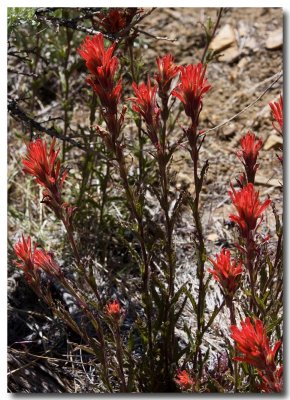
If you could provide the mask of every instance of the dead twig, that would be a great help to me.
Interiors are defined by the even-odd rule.
[[[30,130],[35,130],[39,132],[43,132],[47,134],[52,137],[55,137],[61,140],[65,141],[82,150],[86,150],[85,146],[71,138],[63,135],[55,130],[54,128],[47,128],[42,125],[26,114],[18,105],[15,99],[8,98],[8,110],[10,114],[14,119],[19,120]]]
[[[45,14],[45,10],[41,9],[37,9],[35,13],[36,19],[38,20],[57,27],[61,26],[69,28],[75,30],[83,32],[89,35],[96,35],[100,33],[102,31],[98,31],[92,28],[88,28],[84,26],[78,24],[78,19],[69,19],[59,18],[48,15],[43,15]],[[115,41],[115,36],[103,33],[102,33],[104,37],[110,40]]]
[[[156,40],[162,40],[171,42],[175,42],[177,39],[173,38],[175,39],[169,39],[168,37],[164,37],[156,36],[150,33],[145,31],[138,28],[134,30],[136,31],[134,32],[141,33],[147,36],[155,39]]]
[[[206,57],[208,49],[215,35],[217,29],[219,25],[223,10],[223,8],[221,7],[218,12],[218,14],[216,22],[213,30],[208,39],[207,37],[207,42],[201,59],[201,63],[204,63],[204,61]]]
[[[216,130],[222,127],[230,122],[246,111],[259,101],[271,88],[283,75],[283,72],[280,72],[275,80],[251,103],[236,114],[234,115],[230,118],[218,125],[205,131],[204,134],[208,133],[208,132]]]
[[[130,31],[131,29],[145,18],[151,14],[156,8],[157,7],[152,7],[152,8],[142,14],[140,14],[128,25],[124,28],[118,32],[119,41],[125,39],[124,34]]]

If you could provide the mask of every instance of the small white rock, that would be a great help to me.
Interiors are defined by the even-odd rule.
[[[220,61],[228,63],[234,62],[239,56],[240,54],[240,50],[239,52],[238,46],[234,45],[236,46],[230,47],[228,48],[223,51],[221,56],[219,58]]]
[[[273,148],[275,148],[278,150],[283,142],[282,137],[273,134],[269,136],[264,144],[263,148],[267,151]]]
[[[269,50],[273,50],[281,48],[283,44],[283,32],[282,28],[280,28],[270,33],[266,41],[266,48]]]
[[[221,28],[217,35],[214,38],[211,43],[209,47],[216,52],[220,52],[220,51],[225,49],[234,44],[236,44],[236,35],[234,30],[232,26],[228,24],[225,25],[225,26]]]

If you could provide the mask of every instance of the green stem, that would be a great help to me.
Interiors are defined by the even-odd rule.
[[[118,370],[121,383],[121,391],[124,392],[128,392],[126,382],[123,365],[124,356],[122,348],[122,344],[121,340],[120,329],[118,324],[119,322],[118,321],[114,321],[115,328],[114,326],[113,330],[113,334],[116,346],[116,355],[118,363]]]
[[[230,317],[231,325],[236,325],[235,310],[233,300],[234,299],[230,298],[228,299],[227,300],[227,305],[229,309],[230,313]],[[233,361],[234,365],[234,383],[235,393],[239,392],[238,391],[238,374],[237,365],[237,361]],[[237,352],[235,347],[234,352],[234,357],[238,356],[237,355]]]
[[[195,222],[197,243],[196,242],[197,262],[197,273],[199,281],[197,313],[197,332],[201,333],[203,330],[204,321],[203,314],[205,297],[204,288],[204,269],[206,254],[203,236],[202,224],[199,212],[199,200],[202,187],[202,177],[198,177],[198,168],[199,150],[197,140],[198,137],[197,132],[197,125],[192,125],[189,138],[191,150],[191,155],[193,163],[194,175],[195,197],[192,208],[194,221]],[[201,378],[201,365],[202,367],[200,347],[202,339],[201,335],[197,343],[194,359],[194,368],[197,369],[197,358],[199,358],[200,366],[199,374]]]

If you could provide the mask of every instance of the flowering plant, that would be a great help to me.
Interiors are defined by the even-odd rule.
[[[218,29],[223,10],[219,10],[215,26],[210,21],[205,26],[205,47],[201,55],[198,50],[188,63],[168,44],[168,52],[144,57],[151,40],[170,42],[170,38],[154,37],[141,22],[156,9],[121,8],[89,9],[67,20],[70,10],[63,10],[63,18],[57,18],[58,11],[37,9],[36,14],[43,24],[48,12],[50,24],[56,23],[62,34],[62,46],[51,51],[50,41],[37,53],[38,60],[29,73],[34,74],[45,53],[59,56],[59,65],[51,76],[57,81],[56,104],[62,103],[59,126],[45,129],[43,124],[29,116],[46,102],[36,103],[38,80],[33,86],[27,115],[10,102],[10,108],[29,125],[31,137],[25,139],[26,147],[22,162],[23,175],[15,173],[16,179],[25,181],[10,187],[11,192],[28,186],[23,207],[22,219],[12,210],[16,223],[11,249],[11,262],[40,301],[41,313],[27,313],[29,330],[33,325],[28,318],[45,314],[53,340],[39,328],[40,339],[15,340],[11,348],[13,356],[25,346],[25,365],[35,364],[44,357],[70,373],[76,369],[82,374],[70,391],[111,392],[220,392],[224,393],[279,392],[283,390],[282,330],[283,282],[282,278],[283,230],[280,214],[281,187],[264,188],[255,173],[266,174],[265,161],[267,120],[262,133],[249,131],[240,137],[238,129],[234,130],[235,139],[224,139],[223,128],[230,121],[238,124],[237,119],[249,106],[225,122],[215,124],[211,106],[222,112],[223,102],[215,98],[223,89],[216,78],[222,64],[215,68],[218,55],[209,47]],[[283,99],[282,94],[278,101],[270,103],[275,129],[283,136]],[[278,174],[282,167],[270,151],[267,155]],[[10,373],[12,377],[22,369],[13,367]],[[228,214],[228,201],[233,210]]]

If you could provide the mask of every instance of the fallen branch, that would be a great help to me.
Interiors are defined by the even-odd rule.
[[[15,99],[8,98],[8,110],[11,116],[16,120],[20,120],[25,126],[29,128],[29,130],[34,130],[39,132],[43,132],[47,134],[52,137],[55,137],[59,139],[67,142],[83,150],[86,150],[85,146],[79,143],[73,139],[69,137],[63,135],[53,128],[47,128],[42,125],[26,114],[18,105]]]

